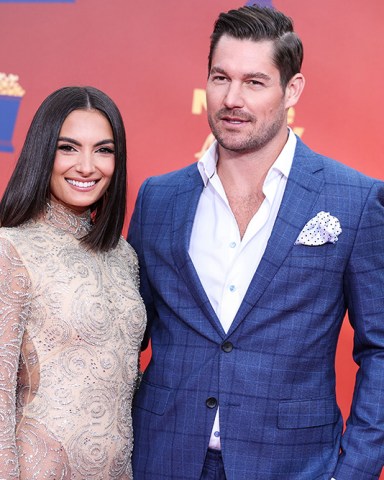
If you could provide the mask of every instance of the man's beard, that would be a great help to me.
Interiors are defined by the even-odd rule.
[[[217,122],[224,116],[230,117],[232,116],[247,121],[255,127],[257,124],[257,119],[254,115],[244,114],[242,111],[230,110],[223,108],[213,116],[208,114],[208,121],[213,134],[220,146],[227,150],[240,153],[255,152],[264,148],[267,144],[273,140],[286,122],[285,108],[282,104],[273,122],[268,124],[260,124],[257,130],[250,131],[246,137],[241,133],[235,133],[225,132],[221,129],[217,127]]]

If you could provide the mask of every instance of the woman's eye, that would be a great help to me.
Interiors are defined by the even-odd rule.
[[[75,148],[73,146],[65,144],[61,145],[60,145],[56,148],[59,150],[66,152],[70,152],[75,151]]]
[[[115,154],[114,149],[113,149],[109,147],[103,147],[97,150],[99,153],[110,154]]]

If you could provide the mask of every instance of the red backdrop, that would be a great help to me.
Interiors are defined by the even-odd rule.
[[[218,12],[241,6],[246,1],[222,0],[145,0],[112,0],[23,1],[0,0],[0,71],[6,76],[0,74],[0,195],[4,188],[14,165],[33,114],[40,103],[53,89],[72,84],[91,84],[110,94],[121,109],[127,129],[129,186],[127,223],[132,211],[138,188],[145,177],[185,166],[194,161],[209,133],[205,113],[204,94],[209,37]],[[320,1],[296,0],[274,0],[273,5],[291,16],[304,43],[305,53],[303,71],[307,80],[305,91],[293,115],[293,125],[312,148],[378,178],[384,178],[384,171],[381,162],[384,150],[384,137],[381,132],[383,95],[382,79],[384,72],[382,23],[384,4],[381,0],[324,0]],[[356,368],[351,359],[352,331],[345,321],[337,355],[338,400],[346,417],[348,413]],[[25,94],[21,99],[11,99],[1,88],[10,79],[9,74],[17,75]],[[145,354],[144,364],[149,360]]]

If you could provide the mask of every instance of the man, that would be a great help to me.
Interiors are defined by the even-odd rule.
[[[138,252],[141,268],[141,287],[148,313],[147,339],[152,341],[152,357],[134,401],[134,479],[141,480],[179,479],[276,480],[370,480],[379,478],[384,455],[384,184],[309,150],[287,127],[287,110],[298,102],[305,82],[301,73],[302,47],[289,18],[274,9],[255,7],[244,7],[220,15],[211,38],[207,92],[208,120],[216,141],[199,162],[180,171],[147,180],[141,188],[130,227],[129,240]],[[343,421],[336,402],[334,362],[338,334],[347,309],[355,332],[354,357],[359,366],[351,414],[343,437]]]

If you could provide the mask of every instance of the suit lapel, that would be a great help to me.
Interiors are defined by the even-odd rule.
[[[203,187],[203,182],[196,166],[187,169],[188,175],[180,183],[175,197],[173,221],[172,226],[172,250],[176,266],[179,270],[180,275],[183,279],[187,286],[196,303],[202,310],[214,328],[216,335],[219,334],[220,338],[224,337],[224,332],[221,326],[220,322],[211,305],[199,278],[188,252],[194,219],[196,211]],[[212,332],[208,332],[207,325],[201,325],[201,321],[194,326],[205,335],[212,336]],[[193,323],[193,319],[191,319],[191,324]]]
[[[298,139],[295,155],[283,198],[273,229],[263,256],[252,280],[242,303],[231,326],[229,333],[233,332],[258,301],[270,283],[289,253],[296,239],[304,226],[311,217],[312,210],[324,183],[322,173],[323,165],[320,157],[309,149]]]

